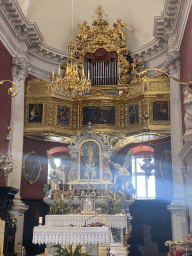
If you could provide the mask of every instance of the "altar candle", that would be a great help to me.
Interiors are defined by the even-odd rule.
[[[59,64],[58,75],[60,75],[60,66]]]
[[[39,224],[42,224],[43,220],[43,217],[39,217]]]
[[[69,190],[72,190],[72,187],[70,183]]]
[[[107,183],[106,185],[106,191],[107,189]]]
[[[88,79],[90,79],[90,71],[88,69]]]
[[[64,195],[62,193],[62,200],[64,200]]]
[[[57,190],[57,184],[55,184],[55,190]]]
[[[54,79],[54,68],[52,72],[52,76]]]
[[[114,200],[116,200],[116,194],[114,194]]]
[[[47,184],[49,184],[49,178],[47,178]]]
[[[102,222],[105,226],[106,222],[106,218],[102,218]]]

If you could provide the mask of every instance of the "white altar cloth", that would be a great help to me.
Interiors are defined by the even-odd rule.
[[[52,227],[42,226],[38,226],[33,228],[33,243],[37,244],[44,244],[42,243],[49,244],[102,244],[110,244],[110,228],[106,227]]]
[[[105,218],[106,222],[105,226],[112,228],[126,228],[126,233],[127,231],[127,222],[128,216],[124,215],[126,214],[110,215],[97,215],[99,216],[91,215],[83,215],[77,214],[73,215],[68,214],[64,215],[46,215],[45,220],[45,225],[48,227],[68,227],[69,225],[73,225],[77,227],[81,227],[85,225],[85,220],[87,225],[93,223],[99,222],[101,223],[103,222],[103,218]]]

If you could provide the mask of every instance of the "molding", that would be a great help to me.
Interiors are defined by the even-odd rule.
[[[43,43],[43,37],[36,23],[34,22],[29,22],[28,18],[26,18],[17,1],[13,0],[0,0],[0,18],[4,20],[4,24],[0,23],[0,38],[3,42],[5,46],[7,46],[10,52],[14,57],[21,54],[23,57],[23,52],[29,59],[29,63],[31,67],[31,74],[38,74],[39,77],[46,78],[53,68],[57,70],[59,64],[64,63],[69,55],[67,52],[61,51],[47,45]],[[167,62],[164,66],[167,56],[179,50],[190,10],[192,2],[191,0],[165,0],[165,9],[160,16],[155,17],[154,29],[153,34],[154,32],[155,39],[143,46],[130,52],[132,57],[136,58],[144,62],[145,68],[158,67],[167,72],[168,68]],[[49,66],[48,70],[45,68]],[[41,68],[39,65],[41,62]]]
[[[32,45],[36,45],[42,43],[44,39],[36,23],[34,22],[29,22],[28,18],[25,17],[17,1],[9,0],[0,0],[0,7],[1,5],[0,12],[0,16],[4,18],[6,21],[11,31],[19,41],[23,41],[26,43],[27,47],[31,47]]]

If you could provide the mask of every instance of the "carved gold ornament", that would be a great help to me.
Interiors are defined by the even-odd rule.
[[[17,90],[16,92],[15,88],[11,87],[8,89],[8,94],[12,96],[13,97],[14,97],[18,94],[19,90],[19,87],[21,87],[14,82],[9,80],[2,80],[1,79],[0,84],[3,84],[5,82],[9,82],[16,86]]]

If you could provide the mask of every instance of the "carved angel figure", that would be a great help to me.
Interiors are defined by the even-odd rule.
[[[80,38],[86,39],[87,38],[87,34],[90,29],[89,25],[88,27],[87,25],[87,21],[83,21],[83,24],[79,24],[78,27],[80,31],[77,37]]]
[[[113,26],[116,30],[117,31],[117,35],[118,33],[123,41],[124,40],[126,39],[126,33],[122,31],[122,27],[125,27],[132,32],[134,31],[134,30],[128,27],[127,24],[121,22],[123,21],[120,19],[118,19],[116,24],[115,22],[113,25]]]
[[[55,191],[55,184],[58,184],[59,181],[62,181],[63,185],[65,182],[65,172],[66,168],[67,168],[65,164],[60,165],[62,166],[57,167],[54,160],[53,156],[47,151],[47,156],[49,160],[50,165],[53,170],[50,174],[51,180],[50,178],[50,183],[51,187],[49,191],[49,194],[51,194],[54,189]]]
[[[184,95],[184,99],[185,109],[186,111],[184,119],[186,130],[186,132],[192,131],[192,89],[186,87],[186,88],[183,89]]]
[[[135,59],[133,59],[133,63],[131,65],[132,79],[133,80],[135,80],[139,70],[139,66],[140,67],[144,64],[141,62],[139,62]]]

